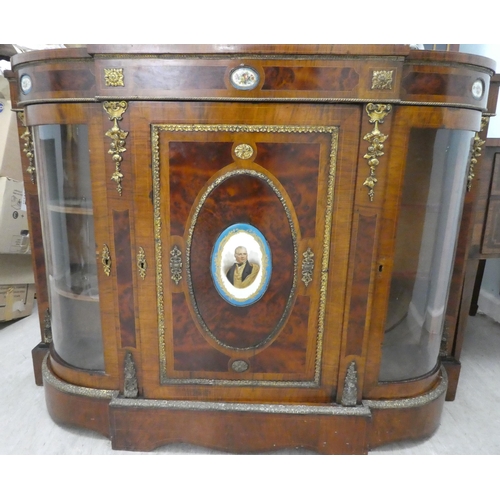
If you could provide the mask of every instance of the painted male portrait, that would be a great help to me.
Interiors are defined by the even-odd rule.
[[[234,256],[236,261],[226,273],[227,280],[236,288],[246,288],[254,282],[260,269],[259,265],[255,263],[250,263],[248,260],[248,252],[245,246],[238,246],[235,250]]]

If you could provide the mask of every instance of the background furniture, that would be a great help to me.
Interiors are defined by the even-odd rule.
[[[448,383],[439,355],[464,207],[475,200],[474,170],[470,160],[483,113],[488,111],[488,92],[494,63],[480,56],[410,50],[408,46],[106,46],[92,45],[80,48],[19,54],[13,58],[12,87],[24,140],[26,181],[41,307],[42,343],[34,350],[35,370],[42,376],[49,412],[55,421],[90,428],[110,437],[114,448],[146,450],[178,440],[235,451],[261,451],[290,446],[305,446],[324,453],[362,453],[386,442],[428,436],[437,427]],[[246,247],[250,264],[260,266],[255,284],[238,290],[225,278],[235,247]]]
[[[500,258],[500,248],[498,236],[499,226],[498,216],[500,212],[499,201],[500,163],[500,139],[486,139],[484,147],[483,172],[481,178],[480,191],[473,235],[473,252],[469,258],[477,260],[477,273],[474,285],[470,314],[475,315],[478,309],[478,299],[486,261],[491,258],[496,259]]]

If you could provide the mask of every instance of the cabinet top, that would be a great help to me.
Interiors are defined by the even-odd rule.
[[[488,102],[490,80],[495,70],[495,61],[485,57],[455,52],[412,50],[409,45],[250,45],[228,44],[206,45],[91,45],[36,51],[18,54],[12,58],[13,71],[9,79],[17,83],[11,85],[12,100],[20,107],[43,102],[125,100],[166,100],[288,101],[335,103],[358,103],[380,101],[395,103],[463,107],[492,112],[496,104]]]
[[[412,60],[442,62],[454,62],[458,64],[470,64],[479,66],[494,72],[496,68],[496,62],[490,58],[465,53],[421,50],[412,49],[409,45],[395,44],[275,44],[128,44],[90,44],[78,46],[71,46],[65,49],[55,49],[39,50],[13,55],[12,60],[13,66],[26,63],[45,60],[102,56],[116,57],[120,55],[125,56],[135,55],[140,56],[176,56],[183,55],[214,56],[218,55],[223,56],[247,55],[258,56],[307,56],[340,57],[344,58],[355,57],[399,57],[408,61]]]

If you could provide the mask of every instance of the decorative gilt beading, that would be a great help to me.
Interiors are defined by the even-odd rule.
[[[127,351],[125,356],[124,363],[124,387],[123,394],[125,398],[136,398],[138,395],[138,385],[135,364],[131,352]]]
[[[235,154],[238,158],[246,160],[247,159],[251,158],[254,152],[253,148],[250,145],[246,144],[241,144],[237,146],[236,145],[235,151],[234,149]]]
[[[471,149],[471,159],[469,164],[469,168],[467,180],[467,191],[470,192],[472,188],[472,182],[475,176],[475,167],[481,154],[482,148],[486,141],[480,138],[479,133],[483,131],[489,120],[489,117],[482,117],[481,122],[480,131],[475,133],[475,135]]]
[[[103,103],[103,106],[109,117],[109,119],[113,121],[113,127],[104,134],[111,139],[111,146],[108,152],[115,163],[115,171],[111,177],[111,180],[115,181],[117,185],[117,190],[121,197],[122,191],[122,183],[123,175],[120,168],[121,163],[123,160],[121,153],[126,152],[125,141],[129,133],[118,128],[118,121],[121,120],[128,106],[127,101],[108,101]]]
[[[122,68],[105,68],[104,71],[105,85],[114,87],[119,86],[124,86],[124,74]]]
[[[441,379],[439,384],[435,388],[428,392],[418,396],[406,398],[378,400],[363,400],[363,406],[370,409],[383,409],[381,410],[416,408],[427,405],[441,397],[446,393],[448,385],[448,378],[445,367],[441,366]]]
[[[316,354],[314,380],[308,381],[268,381],[211,379],[209,383],[223,386],[227,385],[250,386],[259,385],[283,387],[319,387],[321,375],[321,364],[325,321],[332,220],[333,214],[335,180],[339,131],[338,127],[320,126],[245,125],[169,124],[167,125],[153,125],[151,131],[152,155],[155,245],[159,345],[160,369],[161,383],[194,384],[192,383],[206,384],[208,379],[175,379],[167,377],[166,368],[165,323],[162,254],[162,218],[160,194],[160,132],[220,132],[243,133],[298,133],[302,134],[315,133],[326,133],[331,137],[325,212],[324,217],[323,252],[321,262],[320,293],[318,311]],[[231,176],[244,174],[256,176],[269,183],[282,203],[291,227],[294,244],[294,267],[292,293],[289,300],[293,301],[296,285],[298,266],[297,238],[291,214],[283,197],[272,181],[261,173],[248,169],[237,169],[217,178],[201,198],[192,219],[186,251],[186,260],[189,261],[190,242],[199,211],[212,190]],[[189,281],[189,267],[187,267],[188,287],[192,298],[192,290]],[[202,324],[204,320],[198,316]]]
[[[369,190],[368,195],[371,201],[373,201],[374,195],[374,190],[375,186],[378,181],[376,177],[376,168],[379,164],[379,158],[384,155],[383,148],[384,148],[383,144],[388,137],[381,132],[378,127],[379,123],[383,123],[385,118],[393,108],[390,104],[379,104],[369,103],[366,107],[366,111],[369,117],[369,123],[374,124],[374,129],[363,137],[363,139],[371,144],[368,148],[368,153],[364,155],[364,158],[368,160],[368,164],[370,169],[370,174],[363,184]]]
[[[119,396],[118,390],[97,389],[70,384],[56,377],[50,370],[47,365],[48,355],[46,355],[42,363],[42,373],[44,385],[49,385],[61,392],[67,394],[71,394],[82,397],[110,400]]]
[[[147,270],[147,263],[144,249],[141,247],[139,247],[139,251],[137,255],[137,264],[139,275],[142,279],[145,279],[146,274]]]
[[[171,257],[170,260],[171,278],[177,286],[182,278],[182,262],[181,251],[176,244],[170,252]]]
[[[341,404],[344,406],[356,406],[357,402],[358,384],[358,377],[357,373],[356,364],[353,360],[349,365],[346,374],[344,383],[344,387],[342,395]]]
[[[23,151],[26,155],[29,161],[29,165],[26,171],[30,176],[31,181],[34,185],[36,182],[36,169],[34,163],[34,147],[31,132],[28,126],[26,126],[24,111],[17,112],[18,117],[25,129],[24,133],[20,136],[23,141],[24,139],[24,146]]]
[[[316,404],[312,405],[292,403],[294,404],[256,403],[239,403],[215,401],[173,400],[144,398],[130,399],[113,397],[109,404],[110,407],[121,408],[139,408],[164,409],[190,411],[231,412],[245,413],[249,412],[255,415],[256,413],[286,415],[330,415],[353,416],[370,417],[372,414],[368,407],[360,405],[356,407],[343,407],[339,405],[325,404]]]
[[[372,85],[371,89],[374,90],[378,89],[379,90],[392,90],[393,76],[393,70],[374,70],[372,74]]]
[[[110,253],[109,248],[105,243],[102,250],[101,261],[103,266],[104,272],[106,276],[110,276],[111,270],[111,257]]]
[[[305,284],[306,288],[312,280],[313,273],[314,267],[314,254],[309,247],[303,254],[302,269],[302,280]]]

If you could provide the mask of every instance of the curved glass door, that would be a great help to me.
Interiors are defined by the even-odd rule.
[[[392,277],[379,380],[383,382],[406,380],[420,377],[430,372],[436,366],[442,335],[465,190],[469,155],[473,132],[458,130],[413,129],[410,138],[396,239],[395,259]]]
[[[57,353],[65,362],[79,368],[91,370],[104,370],[104,364],[97,275],[96,246],[94,236],[88,133],[87,125],[41,125],[34,128],[37,168],[48,279],[54,347]]]

